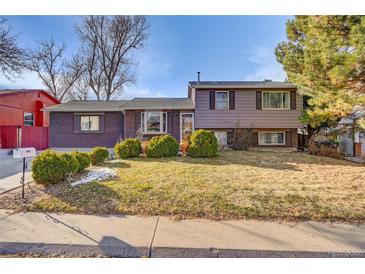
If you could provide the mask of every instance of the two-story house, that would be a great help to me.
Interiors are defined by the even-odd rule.
[[[243,82],[239,81],[216,82],[212,81],[206,82],[189,82],[189,88],[188,97],[193,99],[195,110],[195,129],[199,128],[209,129],[215,132],[220,144],[226,145],[229,140],[229,133],[235,128],[253,128],[253,146],[280,146],[297,147],[298,140],[297,131],[303,126],[298,119],[303,109],[303,98],[298,94],[295,86],[286,82],[275,82],[267,80],[265,81],[248,81]]]
[[[198,82],[189,82],[187,98],[135,98],[131,100],[97,101],[73,101],[45,108],[50,112],[50,147],[59,148],[87,148],[95,146],[113,147],[120,140],[142,134],[145,139],[161,134],[171,134],[179,141],[191,134],[196,129],[208,129],[214,131],[221,145],[227,145],[229,133],[235,128],[253,128],[253,146],[260,146],[297,147],[297,130],[302,127],[298,119],[302,111],[303,101],[302,96],[298,95],[296,87],[290,83],[266,81],[244,82],[228,82],[200,81]]]

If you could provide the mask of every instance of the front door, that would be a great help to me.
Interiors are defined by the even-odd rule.
[[[183,140],[187,140],[190,136],[194,130],[194,113],[181,113],[180,116],[180,141]]]

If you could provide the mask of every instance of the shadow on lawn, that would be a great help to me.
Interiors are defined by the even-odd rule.
[[[117,161],[113,160],[113,161],[106,162],[105,165],[106,167],[113,168],[129,168],[130,166],[130,164],[124,161],[119,161],[121,160]]]
[[[289,152],[280,152],[274,153],[272,152],[230,151],[220,152],[215,158],[201,158],[181,157],[157,158],[135,158],[130,160],[140,162],[159,162],[161,163],[174,162],[190,164],[213,165],[221,166],[224,165],[235,165],[250,166],[258,168],[300,171],[302,170],[296,166],[301,165],[322,165],[345,166],[355,166],[359,167],[362,165],[343,160],[339,160],[326,157],[316,156],[303,153]]]
[[[119,197],[118,193],[111,188],[106,186],[101,182],[93,182],[73,187],[66,183],[60,184],[47,188],[45,192],[52,196],[43,201],[36,202],[36,206],[43,211],[54,211],[53,208],[59,209],[62,208],[62,212],[90,214],[121,214],[118,210]]]
[[[202,158],[180,157],[158,158],[136,158],[131,161],[138,162],[151,162],[166,163],[173,162],[185,164],[194,164],[214,166],[235,165],[250,166],[258,168],[285,170],[302,171],[293,165],[282,162],[277,162],[273,163],[264,159],[257,160],[247,159],[242,160],[238,159],[228,159],[219,155],[214,158]]]

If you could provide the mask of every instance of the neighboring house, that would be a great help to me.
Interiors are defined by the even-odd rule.
[[[129,101],[73,101],[56,106],[48,107],[46,110],[50,112],[50,147],[61,148],[86,148],[96,146],[101,146],[112,147],[121,139],[137,136],[136,135],[139,129],[146,140],[160,134],[170,134],[180,141],[180,128],[183,127],[188,132],[188,120],[192,121],[194,108],[192,100],[188,98],[135,98]],[[194,129],[191,127],[190,132]]]
[[[0,140],[1,148],[34,147],[37,149],[43,149],[48,147],[48,130],[49,120],[48,113],[43,112],[43,108],[54,105],[60,104],[60,101],[55,98],[45,91],[43,90],[30,90],[23,89],[19,90],[0,90]]]
[[[358,107],[355,108],[351,117],[341,119],[338,125],[337,129],[341,129],[344,133],[339,137],[340,141],[340,147],[343,152],[348,155],[355,156],[365,156],[365,130],[363,129],[355,130],[355,134],[353,134],[354,130],[354,121],[365,117],[365,107]]]
[[[113,147],[121,139],[136,137],[139,131],[145,140],[157,135],[169,133],[179,141],[189,136],[195,129],[209,129],[214,131],[221,145],[226,145],[229,141],[229,134],[235,128],[254,128],[253,143],[255,147],[297,147],[297,130],[302,127],[298,120],[303,108],[303,101],[301,96],[297,94],[296,87],[288,83],[282,82],[260,81],[256,82],[189,82],[188,98],[135,98],[131,100],[111,101],[73,101],[59,105],[46,108],[50,113],[50,147],[61,148],[75,148],[99,146]]]

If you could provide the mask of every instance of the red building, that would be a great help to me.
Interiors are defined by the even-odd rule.
[[[34,147],[37,149],[44,149],[48,147],[48,130],[49,120],[48,113],[43,111],[43,108],[60,103],[61,102],[43,90],[23,90],[0,90],[0,148],[30,147]]]

